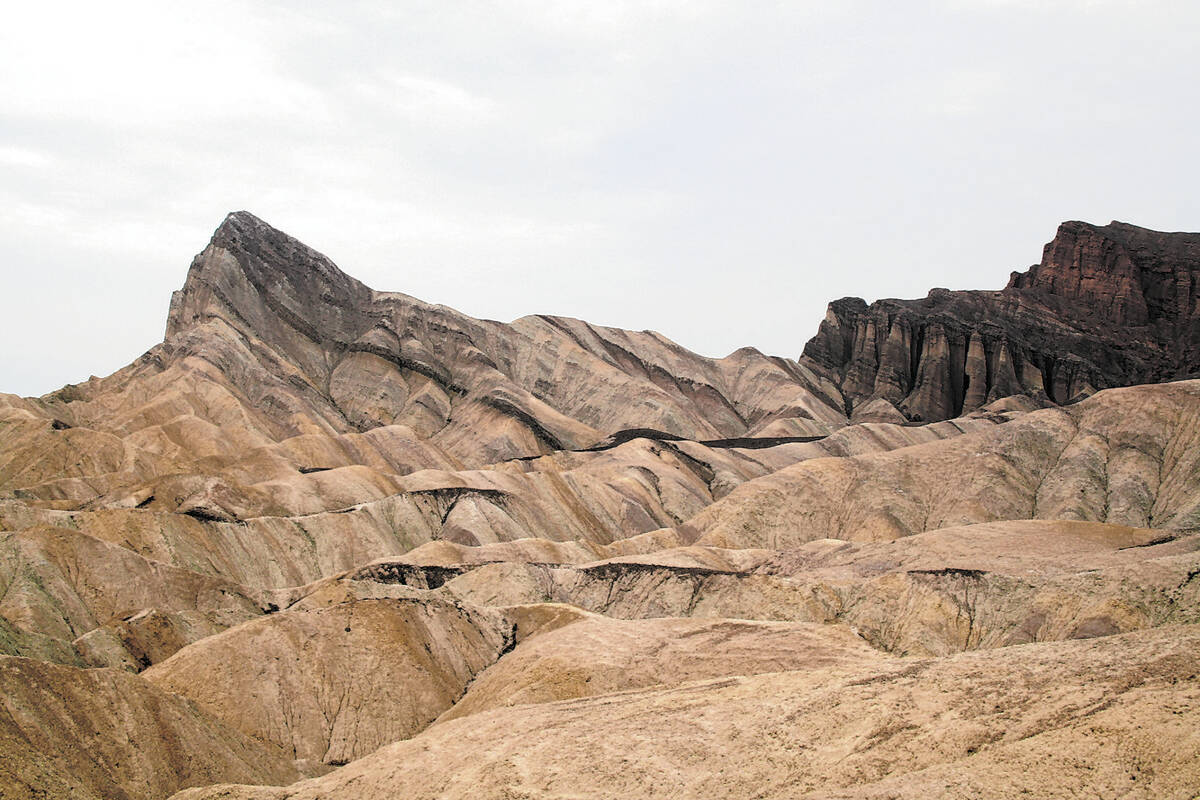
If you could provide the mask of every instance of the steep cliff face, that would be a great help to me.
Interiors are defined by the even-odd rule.
[[[1195,318],[1200,294],[1197,279],[1200,272],[1200,234],[1162,233],[1118,222],[1100,228],[1081,222],[1066,222],[1061,225],[1055,238],[1045,246],[1042,262],[1024,273],[1014,273],[1007,289],[1035,292],[1081,306],[1086,312],[1132,327],[1177,323]]]
[[[1067,221],[1045,248],[1042,261],[1024,273],[1014,273],[1007,287],[999,292],[934,290],[920,300],[882,300],[869,305],[855,297],[832,302],[816,336],[805,346],[803,359],[832,373],[844,394],[848,412],[860,419],[895,416],[897,410],[910,421],[950,418],[1002,397],[1021,393],[1043,403],[1069,403],[1103,388],[1176,379],[1194,375],[1200,368],[1200,234],[1156,232],[1117,222],[1104,227]]]

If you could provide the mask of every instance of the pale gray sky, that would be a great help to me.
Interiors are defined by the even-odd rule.
[[[745,344],[794,358],[837,296],[923,296],[930,287],[999,288],[1012,270],[1034,263],[1060,220],[1124,221],[1165,230],[1199,230],[1200,3],[1063,0],[939,0],[935,2],[530,2],[93,2],[6,3],[0,37],[0,390],[35,395],[121,367],[161,339],[169,296],[226,211],[246,209],[322,251],[363,282],[497,320],[550,312],[633,329],[652,328],[703,354],[721,356]]]

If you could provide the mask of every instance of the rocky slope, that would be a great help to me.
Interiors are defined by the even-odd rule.
[[[1066,222],[1040,263],[1000,292],[935,292],[921,301],[838,302],[799,361],[742,350],[722,359],[704,359],[660,337],[547,316],[495,323],[364,286],[310,249],[245,212],[227,217],[173,296],[165,340],[122,371],[35,399],[0,394],[0,795],[147,798],[183,797],[608,796],[620,795],[873,797],[1054,795],[1188,797],[1196,785],[1197,641],[1200,613],[1200,380],[1107,388],[1182,378],[1195,372],[1197,236]]]
[[[1200,499],[1195,490],[1200,461],[1200,380],[1107,391],[1074,406],[1039,410],[998,428],[939,443],[844,459],[806,461],[744,484],[687,522],[686,531],[701,542],[726,547],[790,547],[815,538],[890,539],[943,527],[1005,519],[1078,519],[1145,527],[1191,529],[1200,526]]]

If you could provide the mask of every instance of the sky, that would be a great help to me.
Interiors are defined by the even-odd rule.
[[[161,340],[170,296],[226,212],[245,209],[319,250],[372,288],[405,293],[493,320],[547,312],[635,330],[653,329],[704,355],[723,356],[744,345],[796,358],[835,297],[922,297],[933,287],[995,289],[1036,261],[1061,220],[1124,221],[1161,230],[1200,230],[1200,3],[1062,0],[708,2],[704,0],[276,3],[229,0],[187,3],[5,3],[0,53],[0,391],[30,396],[116,370]]]

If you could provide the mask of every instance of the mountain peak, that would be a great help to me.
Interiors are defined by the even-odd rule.
[[[216,316],[249,334],[262,337],[281,322],[316,341],[324,341],[346,327],[346,316],[353,316],[369,300],[372,290],[340,270],[329,258],[245,210],[229,213],[214,232],[208,245],[193,261],[183,288],[173,295],[167,328],[167,337]]]
[[[287,236],[285,234],[249,211],[241,210],[228,213],[213,233],[212,240],[235,240],[240,237],[252,237]]]

